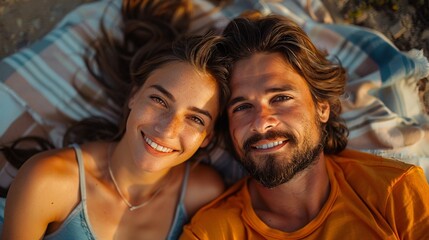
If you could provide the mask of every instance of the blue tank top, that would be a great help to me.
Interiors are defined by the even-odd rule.
[[[79,169],[79,179],[81,199],[79,203],[68,216],[59,229],[52,233],[45,236],[44,239],[61,240],[73,240],[96,239],[94,232],[88,220],[88,216],[86,204],[86,193],[85,176],[83,160],[81,149],[78,145],[72,145],[75,150]],[[184,200],[190,168],[190,165],[188,161],[186,168],[184,179],[182,184],[179,202],[176,208],[173,223],[168,234],[167,239],[172,240],[178,239],[182,231],[182,227],[188,220],[188,218],[184,204]],[[0,229],[3,229],[5,200],[3,197],[0,201]]]

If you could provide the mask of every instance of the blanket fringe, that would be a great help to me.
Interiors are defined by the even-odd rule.
[[[413,49],[409,51],[404,53],[413,60],[416,65],[415,67],[415,71],[414,75],[416,79],[420,79],[429,77],[429,63],[428,58],[424,56],[423,50]]]

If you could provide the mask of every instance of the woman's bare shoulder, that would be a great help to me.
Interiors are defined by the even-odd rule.
[[[75,153],[72,148],[65,148],[63,149],[59,149],[51,150],[39,153],[30,158],[27,162],[25,162],[18,172],[17,178],[32,178],[32,180],[48,180],[59,179],[63,178],[68,177],[77,173],[77,162]]]
[[[5,227],[9,230],[4,234],[10,234],[14,236],[41,236],[46,230],[46,228],[49,224],[63,221],[68,215],[80,200],[79,191],[79,181],[77,164],[75,159],[74,150],[69,148],[65,149],[52,150],[37,154],[24,163],[13,182],[7,196],[5,215]],[[18,226],[29,231],[27,233],[21,232],[16,228]]]
[[[186,202],[188,212],[191,216],[200,208],[208,203],[224,192],[225,188],[224,182],[220,174],[212,167],[202,163],[193,166],[190,171]]]
[[[33,203],[40,201],[41,204],[46,201],[50,201],[50,207],[66,208],[69,204],[73,205],[79,197],[78,193],[79,185],[79,174],[77,162],[75,155],[74,150],[70,148],[51,150],[37,154],[24,163],[13,182],[9,191],[8,196],[21,199],[24,198],[31,199]]]

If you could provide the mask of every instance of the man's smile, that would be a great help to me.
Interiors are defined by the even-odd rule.
[[[282,141],[274,141],[267,143],[256,145],[257,144],[250,146],[254,149],[263,150],[270,149],[276,147],[280,145],[285,145],[283,144],[287,142],[284,140]]]

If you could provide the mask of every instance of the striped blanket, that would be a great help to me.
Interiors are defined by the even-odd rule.
[[[429,106],[429,85],[418,85],[419,80],[429,76],[429,63],[421,51],[413,49],[407,52],[401,52],[382,35],[372,30],[356,26],[335,24],[320,0],[236,0],[223,10],[205,16],[194,23],[192,27],[197,29],[204,25],[214,23],[219,30],[244,10],[257,9],[266,14],[274,13],[288,16],[300,24],[319,48],[327,51],[332,59],[339,59],[348,72],[349,77],[346,94],[343,98],[344,110],[342,114],[350,130],[349,143],[348,147],[395,158],[422,166],[429,180],[429,111],[425,105]],[[110,101],[96,86],[86,69],[83,58],[87,52],[88,42],[99,34],[99,23],[104,13],[103,24],[113,31],[117,31],[119,26],[120,0],[102,0],[82,5],[70,13],[49,33],[31,46],[1,60],[0,67],[0,145],[22,136],[35,135],[50,138],[57,146],[61,146],[62,136],[69,123],[83,118],[96,115],[114,119],[115,115],[110,110]],[[239,166],[231,166],[231,157],[220,149],[211,156],[210,161],[226,175],[227,181],[234,182],[239,176]],[[196,0],[196,14],[209,11],[215,7],[205,0]],[[91,92],[92,99],[81,98],[80,91]],[[97,107],[104,104],[104,108]]]

